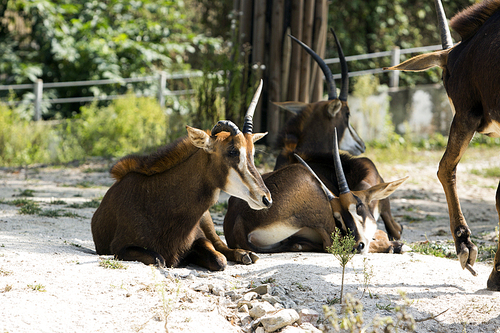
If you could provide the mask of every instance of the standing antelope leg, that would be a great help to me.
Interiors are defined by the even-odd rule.
[[[202,229],[205,236],[207,238],[211,241],[217,251],[218,251],[225,255],[228,260],[233,261],[239,263],[248,264],[255,263],[259,258],[256,254],[250,251],[245,250],[241,249],[230,249],[220,238],[216,233],[209,211],[205,212],[200,221],[200,228]]]
[[[473,265],[477,256],[477,247],[472,243],[470,238],[471,232],[462,213],[456,186],[456,168],[468,145],[473,136],[474,132],[471,128],[477,128],[472,125],[474,119],[464,119],[460,120],[455,117],[451,125],[449,138],[446,150],[440,162],[438,172],[438,177],[443,187],[447,199],[450,221],[450,227],[455,243],[457,255],[463,269],[468,264]]]
[[[498,241],[499,243],[499,244],[495,257],[492,271],[488,279],[487,284],[487,288],[491,290],[495,290],[498,291],[500,290],[500,237]],[[499,184],[496,193],[496,208],[500,218],[500,182]]]

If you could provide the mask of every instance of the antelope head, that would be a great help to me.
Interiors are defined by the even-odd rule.
[[[364,190],[354,191],[350,190],[345,177],[342,166],[340,157],[336,131],[335,129],[334,136],[334,147],[333,151],[335,171],[339,189],[339,196],[337,197],[332,193],[302,158],[296,154],[294,155],[316,178],[330,203],[335,224],[341,231],[343,235],[352,234],[357,242],[353,250],[363,254],[368,253],[370,243],[374,236],[377,229],[376,220],[370,210],[369,205],[373,200],[380,200],[386,198],[396,190],[408,177],[389,183],[381,183]]]
[[[259,98],[261,93],[263,84],[262,79],[246,114],[242,132],[232,121],[220,121],[215,125],[210,134],[204,131],[187,126],[188,131],[188,135],[193,145],[204,150],[208,154],[213,167],[216,172],[222,172],[226,175],[222,184],[214,184],[219,188],[231,195],[242,199],[246,201],[252,209],[258,210],[268,208],[272,205],[272,199],[270,194],[254,164],[254,154],[255,152],[254,143],[263,137],[268,133],[253,133],[253,115]]]
[[[315,143],[304,142],[303,151],[322,151],[316,147],[307,147],[307,145],[317,145],[318,141],[328,142],[328,149],[324,149],[324,154],[332,150],[331,140],[324,140],[324,133],[332,137],[334,128],[337,128],[340,139],[340,149],[345,150],[354,155],[359,155],[365,151],[365,145],[363,141],[349,122],[350,114],[350,110],[347,102],[349,83],[349,77],[347,64],[341,46],[333,29],[330,29],[335,39],[340,59],[341,69],[342,86],[339,97],[337,95],[336,86],[331,71],[322,58],[318,55],[308,46],[293,36],[289,35],[292,39],[305,49],[317,63],[325,76],[328,89],[328,101],[323,101],[312,103],[291,102],[275,103],[286,110],[296,114],[303,111],[308,108],[311,108],[311,119],[304,124],[304,129],[302,135],[304,141],[310,141]],[[316,137],[317,133],[323,133],[323,139]]]

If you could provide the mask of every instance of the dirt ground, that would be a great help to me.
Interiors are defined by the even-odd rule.
[[[89,223],[96,206],[84,204],[102,197],[112,182],[107,172],[108,164],[95,162],[78,166],[32,168],[28,171],[7,169],[0,170],[0,332],[161,332],[167,327],[169,332],[242,332],[235,302],[230,299],[231,291],[241,292],[264,283],[270,283],[274,289],[283,291],[295,310],[310,309],[321,313],[315,326],[324,327],[322,306],[340,295],[341,267],[332,255],[324,253],[261,254],[259,262],[247,266],[230,263],[224,272],[210,272],[195,266],[162,270],[131,262],[124,263],[124,269],[112,269],[104,267],[111,257],[103,257],[90,253],[85,249],[94,249]],[[407,310],[415,319],[424,319],[448,310],[434,319],[416,322],[416,332],[500,332],[500,293],[486,290],[486,282],[492,267],[491,262],[477,262],[474,266],[479,275],[475,277],[461,268],[456,260],[409,252],[401,255],[382,254],[356,255],[346,270],[345,291],[360,299],[364,307],[365,326],[375,317],[396,316],[394,307],[403,304],[399,291],[405,292],[409,303]],[[449,229],[446,200],[436,175],[440,153],[429,157],[422,156],[422,162],[376,164],[385,180],[394,180],[409,175],[410,179],[390,197],[394,218],[404,225],[403,240],[409,244],[429,240],[454,252]],[[474,151],[458,167],[458,187],[464,212],[477,245],[495,245],[495,229],[499,224],[493,200],[498,179],[480,175],[482,170],[500,167],[500,161],[494,154]],[[20,207],[11,203],[27,195],[41,207],[37,214],[21,214]],[[217,229],[222,230],[222,216],[214,214]],[[218,288],[222,293],[209,292]]]

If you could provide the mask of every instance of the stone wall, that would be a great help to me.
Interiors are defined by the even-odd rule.
[[[376,95],[369,96],[365,98],[358,98],[350,96],[348,100],[351,112],[351,122],[358,133],[365,141],[378,140],[383,140],[389,132],[394,131],[399,134],[410,134],[414,139],[427,138],[436,132],[447,136],[453,115],[443,84],[434,84],[432,85],[424,85],[411,88],[388,88]]]

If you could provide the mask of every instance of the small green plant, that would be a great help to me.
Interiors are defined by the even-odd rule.
[[[356,242],[353,235],[349,231],[349,235],[342,235],[339,229],[335,227],[335,229],[331,236],[332,240],[332,246],[327,247],[327,251],[333,254],[335,258],[339,261],[342,268],[342,278],[341,287],[340,302],[342,303],[343,290],[344,286],[344,282],[345,268],[348,262],[353,258],[355,254],[354,249]]]
[[[41,285],[43,284],[30,285],[32,284],[28,285],[28,287],[35,291],[44,292],[46,292],[45,286]]]
[[[441,242],[421,241],[423,242],[418,242],[410,244],[410,248],[411,247],[415,253],[416,252],[427,255],[432,255],[437,257],[446,258],[456,258],[456,254],[453,250],[453,244],[450,244]]]
[[[363,259],[363,292],[361,298],[363,297],[366,291],[368,291],[370,298],[374,298],[373,297],[369,288],[371,280],[373,276],[373,266],[371,266],[368,262],[368,260],[365,256]]]
[[[30,200],[25,201],[21,203],[15,205],[19,207],[19,214],[30,215],[38,214],[43,210],[39,207],[38,203]]]
[[[71,208],[79,209],[86,208],[98,208],[100,204],[101,200],[97,199],[92,199],[91,201],[87,201],[82,203],[76,203],[70,204],[66,207]]]
[[[262,284],[271,284],[276,282],[276,279],[271,277],[270,277],[266,279],[261,281]]]
[[[30,189],[26,189],[22,191],[18,194],[15,196],[24,197],[33,197],[35,191]]]
[[[327,301],[327,304],[331,306],[331,305],[340,304],[341,302],[340,298],[336,297],[332,297],[334,298],[327,298],[326,303]]]
[[[304,291],[308,291],[312,290],[311,287],[302,285],[300,282],[294,282],[291,284],[295,284],[299,290]]]
[[[12,271],[8,271],[3,269],[0,269],[0,276],[7,276],[13,274],[13,272]]]
[[[113,259],[103,259],[101,258],[99,262],[99,266],[102,267],[109,269],[127,269],[127,266],[122,263],[121,261]]]
[[[500,176],[500,167],[490,167],[492,168],[478,169],[473,169],[470,171],[472,174],[484,177],[495,178],[499,178]]]
[[[66,205],[67,203],[65,201],[61,200],[53,200],[49,203],[52,205]]]
[[[178,301],[180,296],[181,290],[181,283],[179,279],[174,279],[168,284],[169,280],[161,282],[156,281],[157,277],[155,271],[157,269],[152,266],[152,271],[155,284],[155,290],[160,297],[162,304],[162,315],[165,322],[164,327],[166,332],[168,333],[168,329],[167,325],[169,316],[175,308],[175,305]]]

